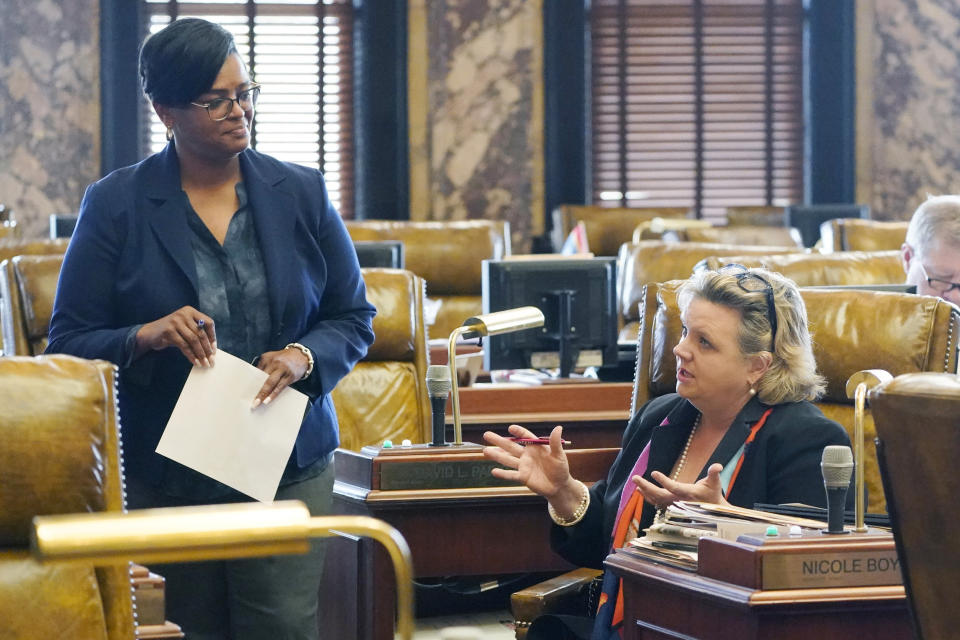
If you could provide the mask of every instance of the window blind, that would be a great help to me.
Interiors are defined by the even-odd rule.
[[[801,201],[803,192],[803,81],[802,76],[803,0],[593,0],[590,15],[591,54],[592,196],[596,203],[631,207],[688,206],[700,217],[720,219],[728,205],[784,205]]]
[[[203,2],[160,0],[145,0],[148,32],[153,34],[175,18],[200,17],[222,25],[234,35],[239,53],[244,58],[252,79],[263,85],[252,130],[252,147],[280,159],[316,168],[323,172],[331,200],[343,218],[352,218],[354,211],[354,141],[353,8],[350,0],[207,0]],[[142,145],[144,155],[158,151],[166,144],[165,129],[150,106],[146,103]]]

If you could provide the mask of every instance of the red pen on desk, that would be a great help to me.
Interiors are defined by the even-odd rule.
[[[545,437],[535,438],[524,438],[510,437],[509,440],[524,445],[529,444],[550,445],[550,439]],[[571,445],[572,442],[565,440],[561,440],[561,445]]]

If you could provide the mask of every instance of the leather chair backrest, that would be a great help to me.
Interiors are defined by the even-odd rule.
[[[61,254],[65,253],[69,243],[68,239],[22,241],[7,239],[0,239],[0,261],[12,258],[21,255],[32,255]]]
[[[0,262],[0,326],[2,326],[3,352],[8,355],[40,355],[46,347],[48,331],[63,255],[22,255]]]
[[[637,334],[637,321],[640,316],[638,306],[642,297],[644,284],[688,278],[696,264],[708,256],[738,255],[749,254],[767,255],[803,251],[797,248],[686,242],[680,243],[651,240],[627,244],[621,247],[617,262],[617,289],[618,311],[621,322],[620,341],[635,341]]]
[[[684,218],[689,216],[690,208],[682,207],[616,208],[584,205],[561,205],[552,212],[552,237],[555,251],[559,251],[566,237],[578,222],[583,222],[585,227],[589,251],[597,256],[616,256],[620,246],[624,243],[631,241],[634,231],[641,223],[651,221],[655,218]]]
[[[957,372],[957,340],[960,335],[960,309],[938,298],[908,294],[854,290],[800,289],[805,302],[818,370],[827,380],[827,390],[816,403],[827,416],[843,425],[853,435],[853,405],[846,395],[846,381],[856,372],[867,369],[883,369],[894,375],[924,371]],[[671,349],[679,342],[681,325],[676,293],[682,280],[646,286],[641,306],[643,310],[637,344],[638,354],[632,407],[634,411],[649,399],[676,391],[676,361]],[[868,450],[865,463],[870,512],[882,512],[885,506],[875,454]],[[872,420],[868,418],[864,426],[867,439],[871,441],[875,434]]]
[[[732,226],[749,225],[754,226],[773,226],[775,227],[786,226],[784,220],[785,207],[775,206],[731,206],[726,208],[725,212],[727,225]]]
[[[0,239],[0,262],[21,255],[63,254],[68,246],[68,240],[50,240],[25,242],[7,239]],[[3,324],[2,317],[0,317],[0,356],[14,354],[5,350],[3,338]],[[4,305],[3,300],[3,284],[0,282],[0,311]],[[3,271],[0,271],[0,280],[4,280]]]
[[[779,273],[793,280],[800,287],[813,286],[891,284],[903,282],[905,276],[899,251],[880,251],[876,252],[848,252],[824,254],[816,253],[801,253],[760,256],[710,256],[701,263],[708,269],[715,270],[725,264],[736,263],[748,267],[762,267]]]
[[[16,221],[5,221],[0,223],[0,239],[18,240],[21,236],[21,229]]]
[[[799,228],[805,247],[814,247],[820,239],[820,225],[827,220],[838,218],[870,218],[870,206],[865,204],[827,204],[799,205],[789,205],[785,211],[785,225]]]
[[[820,230],[822,250],[826,252],[847,251],[872,251],[899,250],[905,241],[909,222],[905,221],[880,221],[852,218],[838,218],[822,222]]]
[[[727,244],[761,245],[803,248],[803,244],[799,231],[794,228],[779,226],[738,225],[734,226],[687,229],[683,231],[685,241],[700,242],[711,242]]]
[[[362,269],[368,300],[378,309],[373,324],[375,339],[366,356],[349,374],[342,379],[332,393],[339,420],[341,447],[359,451],[363,446],[382,443],[387,438],[399,444],[405,437],[416,443],[428,442],[431,431],[431,417],[429,399],[425,380],[428,358],[423,311],[424,279],[408,271],[392,269]]]
[[[957,496],[960,491],[956,466],[960,453],[960,434],[957,417],[960,413],[960,380],[957,376],[943,373],[915,373],[900,376],[872,390],[868,396],[870,406],[875,416],[878,439],[876,444],[901,571],[917,638],[930,640],[955,637],[960,624],[960,609],[956,604],[960,595],[960,583],[956,578],[955,568],[960,565],[960,521],[957,517]]]
[[[442,301],[437,317],[429,329],[431,337],[445,338],[467,318],[482,313],[482,279],[481,262],[486,259],[500,259],[511,254],[511,246],[509,222],[488,220],[433,222],[366,220],[345,222],[353,241],[397,240],[403,242],[405,268],[424,278],[427,283],[427,293],[430,298]]]
[[[89,361],[63,355],[34,358],[14,357],[0,358],[0,471],[0,636],[16,640],[65,637],[90,639],[129,640],[134,637],[134,619],[129,562],[97,569],[85,564],[42,565],[31,558],[29,548],[33,516],[123,509],[124,502],[114,365],[100,361]]]

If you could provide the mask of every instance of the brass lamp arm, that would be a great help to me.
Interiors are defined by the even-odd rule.
[[[853,398],[854,402],[854,438],[853,438],[855,466],[855,531],[861,533],[868,531],[865,525],[864,482],[864,427],[863,423],[865,414],[866,397],[868,390],[884,382],[892,380],[892,376],[889,372],[879,369],[872,369],[859,371],[851,376],[846,383],[846,393],[848,398]]]
[[[311,538],[330,537],[345,533],[371,537],[385,547],[392,561],[397,582],[398,632],[405,640],[412,640],[414,628],[412,561],[409,547],[400,532],[384,522],[367,516],[311,516],[301,501],[280,501],[272,503],[240,503],[138,510],[127,512],[104,512],[41,516],[34,517],[31,544],[33,556],[42,562],[79,562],[103,566],[135,559],[139,562],[191,561],[297,553],[306,553]]]
[[[406,540],[398,530],[379,519],[363,516],[327,516],[325,517],[311,517],[309,525],[309,536],[314,537],[333,536],[341,532],[369,537],[380,543],[387,551],[392,561],[397,589],[398,632],[404,640],[412,640],[414,631],[414,605],[412,555]]]

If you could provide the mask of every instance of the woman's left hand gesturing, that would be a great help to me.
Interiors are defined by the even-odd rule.
[[[653,484],[640,476],[633,476],[633,480],[646,500],[658,508],[664,508],[677,500],[724,504],[728,504],[723,495],[720,477],[723,466],[717,462],[709,467],[707,476],[694,483],[681,483],[670,479],[667,475],[657,471],[653,471],[651,477],[662,486]]]
[[[267,373],[268,377],[254,399],[251,408],[255,409],[261,404],[268,404],[286,387],[302,379],[309,365],[308,357],[300,350],[292,348],[286,348],[281,350],[266,352],[260,356],[257,367]]]

